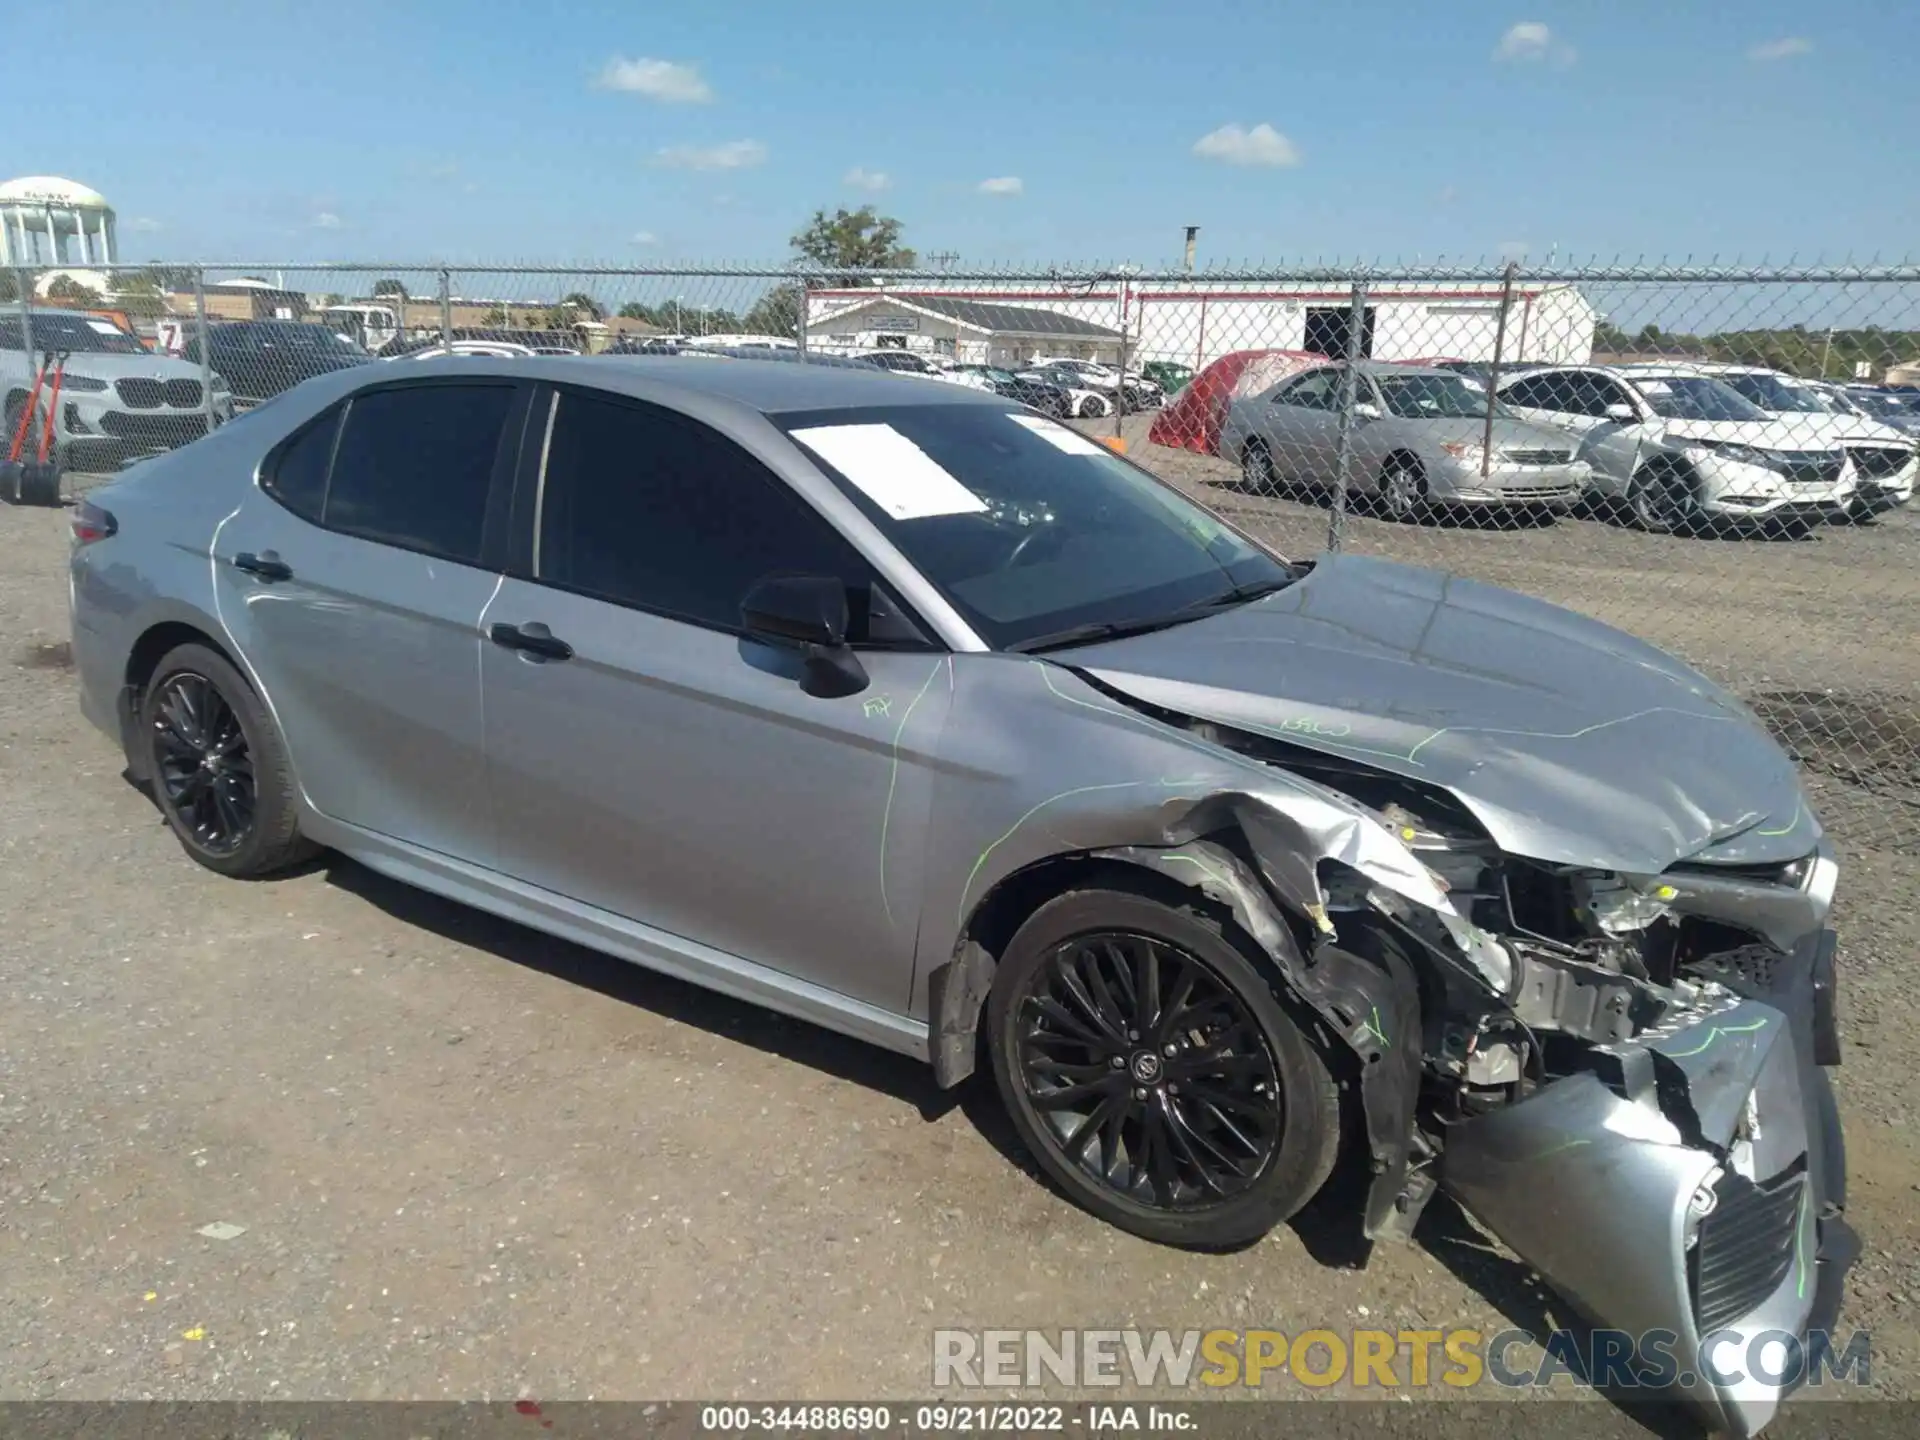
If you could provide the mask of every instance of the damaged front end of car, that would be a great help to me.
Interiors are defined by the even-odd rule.
[[[1407,1235],[1433,1191],[1442,1187],[1597,1326],[1660,1344],[1673,1363],[1664,1377],[1713,1427],[1750,1435],[1766,1423],[1792,1383],[1766,1384],[1728,1362],[1765,1338],[1805,1339],[1832,1323],[1857,1245],[1845,1222],[1845,1156],[1827,1068],[1839,1062],[1834,1006],[1834,935],[1827,922],[1837,870],[1826,841],[1786,862],[1720,864],[1698,856],[1647,875],[1508,853],[1456,794],[1263,734],[1158,712],[1200,738],[1284,770],[1309,792],[1222,798],[1232,820],[1171,848],[1131,847],[1112,856],[1155,867],[1208,893],[1278,962],[1288,985],[1350,1052],[1370,1171],[1363,1223],[1367,1239]]]

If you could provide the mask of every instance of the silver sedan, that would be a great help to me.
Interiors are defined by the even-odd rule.
[[[1293,564],[1086,435],[991,393],[868,370],[761,361],[467,357],[318,376],[208,437],[93,489],[73,510],[72,643],[83,711],[114,740],[194,861],[225,876],[262,878],[328,846],[385,875],[928,1062],[938,1086],[960,1084],[983,1056],[1024,1144],[1065,1195],[1140,1237],[1216,1249],[1251,1243],[1332,1183],[1351,1238],[1406,1236],[1439,1185],[1604,1326],[1666,1334],[1706,1421],[1748,1435],[1772,1414],[1777,1388],[1720,1389],[1700,1356],[1712,1335],[1805,1335],[1858,1247],[1844,1221],[1844,1156],[1826,1067],[1836,1062],[1832,855],[1789,758],[1738,700],[1670,656],[1583,616],[1469,580],[1346,553]]]
[[[1347,489],[1373,496],[1392,519],[1413,519],[1430,505],[1525,506],[1557,510],[1570,508],[1588,484],[1590,468],[1576,457],[1577,441],[1564,432],[1520,421],[1495,402],[1489,450],[1486,391],[1466,376],[1425,366],[1367,362],[1356,368]],[[1268,494],[1289,483],[1331,489],[1339,474],[1345,365],[1323,365],[1291,377],[1263,393],[1233,402],[1222,453],[1239,456],[1249,488]]]

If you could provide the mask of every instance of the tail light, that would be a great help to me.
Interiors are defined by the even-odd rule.
[[[101,507],[83,499],[76,506],[69,517],[75,546],[84,546],[117,535],[117,521],[112,513]]]

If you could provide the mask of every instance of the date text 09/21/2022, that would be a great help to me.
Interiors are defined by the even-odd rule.
[[[931,1434],[1000,1433],[1020,1434],[1073,1432],[1088,1435],[1130,1432],[1195,1433],[1200,1425],[1192,1406],[1116,1403],[1076,1405],[1042,1404],[940,1403],[896,1408],[884,1405],[706,1405],[700,1412],[700,1430],[713,1435],[740,1435],[765,1432],[873,1434],[897,1431],[912,1435]]]

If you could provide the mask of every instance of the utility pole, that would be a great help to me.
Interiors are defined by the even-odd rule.
[[[1827,376],[1834,332],[1834,327],[1830,325],[1826,331],[1819,377],[1824,380]]]
[[[1195,264],[1197,237],[1201,227],[1194,225],[1185,226],[1184,263],[1185,272],[1189,274],[1193,273]]]
[[[952,251],[944,251],[929,253],[928,260],[936,269],[945,270],[960,258],[957,253]]]

